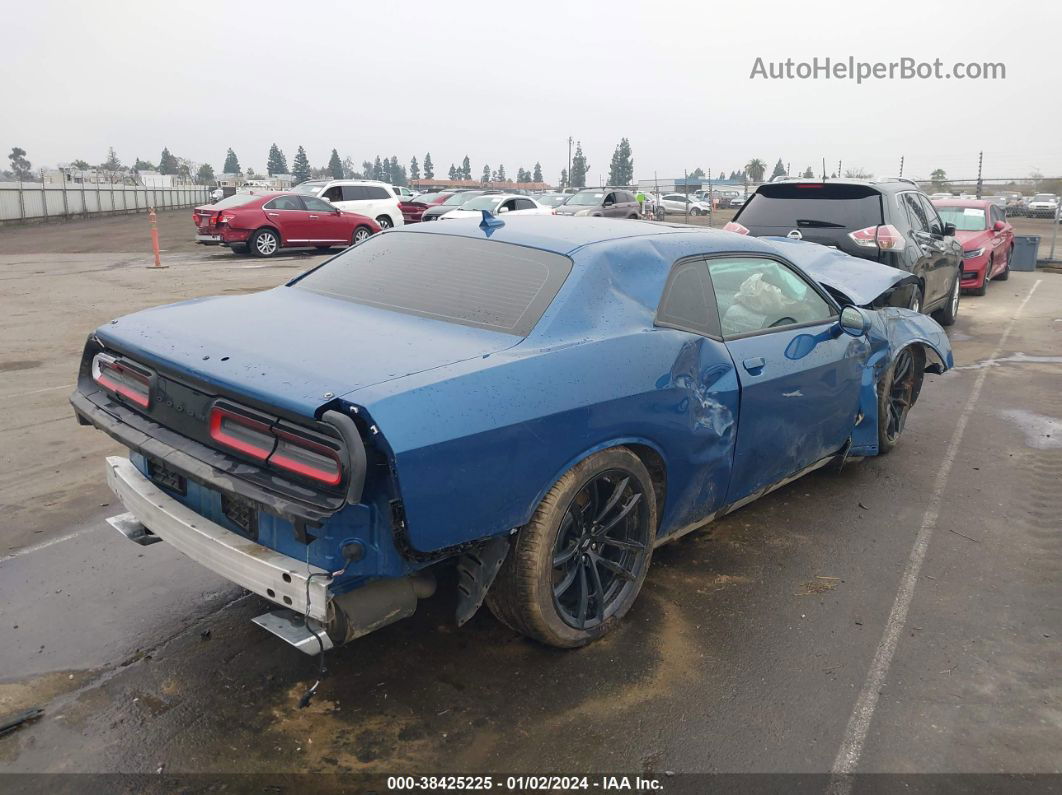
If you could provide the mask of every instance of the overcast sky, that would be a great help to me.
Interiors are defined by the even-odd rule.
[[[878,175],[896,174],[900,155],[906,156],[905,175],[922,176],[941,166],[952,178],[976,177],[978,150],[985,150],[985,176],[1062,175],[1058,46],[1062,9],[1058,2],[901,2],[867,5],[849,2],[532,2],[400,2],[229,0],[222,2],[35,1],[4,4],[5,44],[0,60],[4,123],[0,127],[0,147],[22,146],[35,167],[81,158],[98,164],[112,145],[127,165],[137,156],[156,162],[162,147],[220,170],[227,147],[234,147],[244,168],[264,169],[268,148],[275,140],[290,160],[301,143],[314,166],[324,165],[333,146],[356,162],[396,154],[403,164],[430,151],[439,174],[468,154],[475,174],[503,163],[509,175],[540,160],[550,182],[567,165],[567,136],[580,139],[591,166],[589,184],[598,184],[621,135],[632,141],[636,178],[681,175],[683,167],[733,171],[754,157],[792,162],[792,169],[859,166]],[[1006,80],[763,81],[748,77],[758,55],[766,61],[824,59],[899,60],[1004,62]]]

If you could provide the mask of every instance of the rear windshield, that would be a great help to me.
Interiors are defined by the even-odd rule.
[[[816,228],[860,229],[882,223],[881,195],[871,187],[856,185],[832,185],[820,183],[799,184],[780,183],[762,186],[749,200],[734,219],[750,229],[755,227]]]
[[[262,198],[262,195],[248,194],[234,194],[232,196],[222,199],[210,206],[215,209],[226,209],[245,205]]]
[[[400,231],[374,236],[337,256],[293,283],[294,287],[379,308],[526,337],[533,328],[571,271],[571,261],[562,255],[485,239]]]

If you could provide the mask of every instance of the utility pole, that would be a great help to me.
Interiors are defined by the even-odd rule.
[[[899,172],[898,176],[901,177],[903,176],[904,161],[904,157],[905,156],[901,155],[899,168]]]
[[[708,226],[713,226],[715,205],[713,195],[711,171],[710,167],[707,171],[708,189],[708,204],[710,209]]]
[[[573,139],[570,135],[568,141],[568,160],[567,181],[567,185],[564,187],[570,187],[572,182],[571,177],[572,149]]]
[[[842,165],[842,161],[840,160],[839,159],[838,164],[837,177],[840,178],[842,177],[842,173],[841,169]]]
[[[786,175],[787,177],[791,175],[791,162],[787,162],[786,167]]]
[[[982,175],[983,155],[983,151],[979,152],[978,165],[978,173],[976,189],[976,196],[979,200],[982,198],[983,188]]]
[[[684,169],[684,194],[685,214],[685,218],[684,222],[688,224],[689,220],[689,194],[688,173],[686,169]]]
[[[825,159],[823,156],[822,163],[822,170],[823,179],[824,181],[827,177],[826,172],[826,166]]]

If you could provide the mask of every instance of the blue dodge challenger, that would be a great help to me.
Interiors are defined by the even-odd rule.
[[[603,635],[631,608],[646,577],[654,548],[827,463],[888,452],[896,444],[927,372],[942,372],[953,365],[944,330],[926,316],[888,304],[911,283],[909,274],[812,243],[645,222],[553,217],[492,218],[402,228],[373,236],[280,287],[251,295],[193,300],[134,313],[99,328],[88,338],[72,403],[80,422],[100,428],[130,449],[129,458],[107,458],[107,479],[128,512],[108,521],[141,545],[163,541],[276,606],[255,622],[313,655],[413,613],[418,600],[434,593],[439,564],[456,566],[456,620],[462,624],[484,603],[512,629],[556,647],[578,647]]]

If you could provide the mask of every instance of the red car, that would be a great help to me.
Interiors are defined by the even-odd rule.
[[[422,194],[412,199],[404,201],[400,201],[400,207],[405,224],[420,222],[424,211],[428,208],[441,203],[451,196],[454,192],[439,192],[437,193]]]
[[[315,247],[322,251],[335,246],[348,246],[360,242],[381,228],[376,221],[366,216],[341,210],[319,198],[291,193],[269,193],[265,194],[236,194],[211,205],[197,207],[193,212],[197,243],[227,246],[237,253],[250,253],[256,256],[271,257],[284,247]]]
[[[1009,276],[1009,264],[1014,246],[1013,228],[1006,220],[1005,211],[994,203],[986,200],[943,199],[932,202],[945,224],[955,224],[956,238],[963,246],[963,260],[960,286],[977,295],[984,295],[990,279],[1006,280]]]

